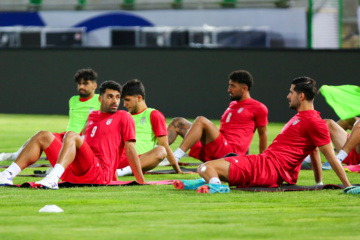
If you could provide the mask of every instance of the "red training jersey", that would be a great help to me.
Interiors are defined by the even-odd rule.
[[[320,113],[314,110],[310,110],[306,111],[301,111],[292,118],[288,122],[284,127],[279,135],[275,138],[273,142],[263,154],[270,156],[276,168],[286,183],[292,184],[296,183],[303,159],[308,155],[315,150],[316,147],[322,146],[330,143],[331,141],[328,127],[325,121],[320,117]]]
[[[167,136],[168,135],[167,130],[166,120],[164,116],[161,112],[157,110],[153,110],[150,115],[150,119],[152,127],[153,132],[154,132],[156,137],[165,136]]]
[[[226,140],[233,148],[235,153],[239,155],[245,155],[250,146],[256,128],[261,127],[267,125],[268,121],[268,110],[266,106],[260,102],[250,98],[243,101],[232,101],[229,106],[225,111],[221,118],[220,132],[224,136]]]
[[[84,139],[89,145],[98,159],[98,161],[102,168],[105,175],[101,177],[106,181],[117,180],[115,172],[120,161],[121,154],[124,148],[124,143],[127,141],[135,141],[135,124],[133,119],[129,113],[122,110],[120,110],[115,113],[102,113],[99,111],[93,111],[89,116],[88,121],[88,125],[86,130]]]

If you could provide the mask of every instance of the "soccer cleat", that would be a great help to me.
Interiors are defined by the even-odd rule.
[[[322,170],[331,170],[332,168],[329,162],[326,162],[322,164]]]
[[[0,186],[13,185],[13,181],[12,180],[7,178],[0,173]]]
[[[301,170],[311,170],[312,168],[312,166],[311,162],[309,162],[303,161],[301,166]]]
[[[35,182],[35,188],[42,189],[48,189],[57,190],[58,188],[58,181],[52,177],[50,176],[46,176],[46,177],[39,181]]]
[[[0,161],[4,161],[11,160],[9,161],[16,160],[14,155],[16,154],[12,153],[0,153]]]
[[[346,187],[343,191],[343,193],[348,194],[360,194],[360,187],[358,186],[348,186],[350,187]]]
[[[205,184],[207,185],[200,186],[197,190],[196,192],[199,193],[228,193],[230,192],[230,188],[229,187],[225,185],[211,184]]]
[[[170,164],[167,158],[164,158],[159,164],[158,166],[170,166]]]
[[[359,174],[360,170],[360,165],[350,165],[346,166],[343,166],[344,170],[347,172],[358,172]]]
[[[175,180],[173,184],[175,188],[179,189],[190,190],[195,190],[199,188],[201,186],[206,184],[206,181],[202,178],[194,180]]]

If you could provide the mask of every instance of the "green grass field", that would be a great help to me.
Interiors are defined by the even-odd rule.
[[[57,191],[0,187],[0,239],[158,239],[207,239],[360,239],[360,195],[344,195],[341,190],[307,191],[295,192],[260,193],[232,191],[228,194],[198,194],[194,191],[177,190],[171,185],[163,186],[92,187],[61,189]],[[39,130],[47,130],[59,133],[65,129],[68,118],[64,116],[24,115],[16,115],[0,114],[0,152],[15,151],[24,142]],[[144,175],[147,181],[169,179],[196,179],[199,175],[182,175]],[[298,185],[314,185],[313,171],[300,171]],[[39,209],[48,204],[55,204],[63,209],[64,213],[38,213]],[[283,124],[271,123],[268,128],[269,144],[280,131]],[[327,171],[323,173],[323,183],[341,184],[333,171]],[[36,178],[17,177],[13,183],[17,184],[40,179]],[[360,174],[348,173],[349,180],[353,183],[360,183]],[[258,139],[256,133],[251,147],[251,153],[258,153]],[[20,174],[31,174],[34,169],[27,169]],[[186,158],[183,162],[196,162],[196,159]],[[174,150],[180,143],[179,138],[172,146]],[[0,165],[9,165],[11,161],[0,162]],[[133,180],[133,177],[124,177],[119,180]],[[48,163],[45,159],[40,163]]]

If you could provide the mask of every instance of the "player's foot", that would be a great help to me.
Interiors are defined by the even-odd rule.
[[[51,189],[56,190],[58,189],[58,181],[52,177],[50,176],[46,176],[46,177],[39,181],[35,182],[35,188],[47,189]]]
[[[301,170],[311,170],[312,168],[312,166],[311,162],[309,162],[303,161],[301,166]]]
[[[348,186],[350,187],[346,187],[343,191],[343,193],[350,194],[360,194],[360,187],[358,186]]]
[[[202,178],[194,180],[175,180],[173,184],[175,188],[179,189],[190,190],[195,190],[199,188],[201,186],[206,184],[206,181]]]
[[[9,161],[16,160],[14,155],[16,154],[12,153],[0,153],[0,161],[4,161],[11,160]]]
[[[170,164],[167,158],[164,158],[162,162],[160,162],[158,166],[169,166]]]
[[[322,164],[322,170],[331,170],[332,168],[329,162],[326,162]]]
[[[12,180],[7,178],[0,173],[0,186],[13,185],[13,181]]]
[[[230,192],[230,188],[229,187],[225,185],[211,184],[205,184],[207,185],[200,186],[197,190],[196,192],[199,193],[228,193]]]
[[[360,172],[360,165],[350,165],[346,166],[343,166],[344,170],[347,172]]]

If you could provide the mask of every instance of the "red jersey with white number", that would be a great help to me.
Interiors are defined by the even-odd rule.
[[[284,127],[279,135],[275,138],[273,142],[263,154],[269,156],[274,165],[281,176],[287,183],[292,184],[296,183],[303,159],[308,155],[315,150],[316,147],[322,146],[330,143],[331,141],[328,127],[325,121],[320,117],[320,113],[314,110],[309,110],[307,111],[301,111],[292,118],[290,120]]]
[[[232,101],[229,106],[224,113],[221,118],[220,132],[225,138],[228,144],[230,144],[233,148],[235,153],[239,155],[245,155],[250,146],[251,141],[255,132],[256,128],[261,127],[267,125],[268,121],[268,110],[266,106],[260,102],[250,98],[243,101]]]
[[[120,161],[121,154],[124,148],[124,143],[127,141],[135,141],[135,127],[134,120],[128,112],[120,110],[115,113],[102,113],[99,111],[94,111],[89,115],[87,128],[85,134],[85,140],[93,151],[103,171],[102,171],[108,181],[117,180],[115,172]]]

